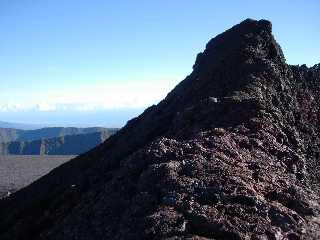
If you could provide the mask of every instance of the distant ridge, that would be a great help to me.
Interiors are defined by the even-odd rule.
[[[29,141],[18,141],[12,142],[0,143],[0,155],[78,155],[83,153],[95,147],[105,141],[110,136],[116,132],[114,131],[105,130],[101,130],[97,132],[79,134],[65,135],[59,137],[53,138],[49,138],[37,140]]]
[[[110,135],[114,133],[119,129],[115,128],[110,128],[94,127],[86,128],[66,127],[48,127],[32,130],[26,130],[7,128],[0,128],[0,142],[24,141],[32,141],[42,139],[54,138],[59,137],[70,135],[75,135],[92,133],[97,132],[104,132]]]

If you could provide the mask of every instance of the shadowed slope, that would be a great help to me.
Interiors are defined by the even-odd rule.
[[[307,239],[319,239],[319,177],[318,173],[319,163],[319,91],[320,71],[318,65],[312,68],[288,66],[278,45],[271,34],[271,23],[265,20],[257,21],[248,19],[213,39],[208,43],[204,52],[198,55],[193,72],[183,81],[160,103],[147,109],[142,115],[128,122],[126,126],[100,146],[60,167],[27,188],[0,202],[0,237],[4,239],[161,239],[165,238],[182,239],[186,237],[220,239],[297,239],[301,237]]]

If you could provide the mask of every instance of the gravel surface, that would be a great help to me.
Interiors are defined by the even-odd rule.
[[[23,155],[4,155],[0,157],[0,197],[6,196],[9,192],[13,192],[18,190],[28,185],[42,176],[46,174],[58,166],[62,164],[75,157],[76,156],[71,155],[63,156],[52,156],[44,155],[46,156]]]

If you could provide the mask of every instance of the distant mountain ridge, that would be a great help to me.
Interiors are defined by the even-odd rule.
[[[22,141],[6,142],[0,143],[0,154],[3,155],[77,155],[85,152],[104,142],[107,138],[111,136],[114,132],[102,129],[102,130],[95,132],[85,134],[69,135],[62,136],[54,138],[43,139],[39,139],[31,141]]]
[[[118,130],[115,128],[110,128],[94,127],[86,128],[66,127],[46,127],[48,128],[43,128],[32,130],[26,130],[10,128],[0,128],[0,142],[34,141],[34,140],[54,138],[61,137],[69,135],[76,135],[93,133],[98,132],[103,132],[108,133],[110,136]]]

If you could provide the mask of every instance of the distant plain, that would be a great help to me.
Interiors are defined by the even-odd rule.
[[[48,173],[53,169],[75,157],[74,155],[63,155],[65,156],[57,155],[52,156],[44,155],[0,155],[0,198],[4,197],[10,192],[14,192],[28,185],[42,176]]]

